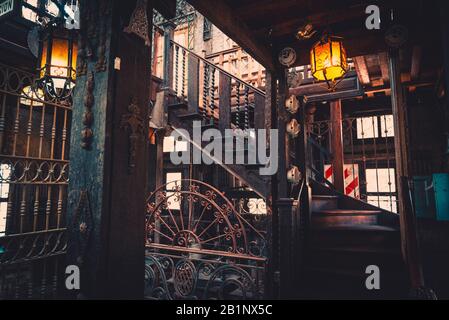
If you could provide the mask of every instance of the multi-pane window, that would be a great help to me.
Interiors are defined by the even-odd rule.
[[[373,116],[357,118],[357,139],[363,139],[384,137],[394,137],[393,115],[381,115],[379,116]]]
[[[187,141],[179,140],[175,140],[175,137],[171,136],[167,136],[169,137],[164,137],[163,144],[163,151],[164,153],[175,152],[183,152],[188,151],[188,145]]]
[[[1,164],[0,167],[0,236],[3,236],[6,232],[7,205],[9,193],[9,189],[10,185],[9,183],[11,172],[11,166],[7,164]]]
[[[182,176],[181,172],[168,172],[166,175],[166,191],[167,197],[169,200],[167,203],[169,209],[172,210],[180,210],[181,201],[175,194],[175,192],[176,188],[180,188],[181,186],[181,182]]]
[[[203,25],[203,40],[206,41],[211,39],[212,37],[212,25],[210,21],[208,19],[204,18]]]
[[[366,175],[366,185],[367,199],[368,203],[389,211],[397,212],[397,206],[395,176],[395,168],[378,168],[376,169],[366,169],[365,173]]]

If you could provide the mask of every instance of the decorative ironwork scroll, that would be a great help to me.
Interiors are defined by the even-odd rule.
[[[84,255],[87,249],[89,241],[93,228],[93,219],[88,192],[85,190],[81,190],[80,193],[78,203],[75,212],[73,223],[75,226],[74,230],[77,230],[77,244],[79,248],[79,256],[77,257],[77,261],[81,266],[84,262]]]
[[[123,30],[128,33],[134,33],[145,41],[145,45],[149,46],[151,45],[149,29],[149,22],[147,12],[147,0],[138,0],[135,8],[132,14],[129,25]]]
[[[70,140],[71,96],[65,99],[44,97],[34,93],[29,89],[35,80],[35,75],[23,70],[0,64],[0,186],[1,192],[0,203],[6,212],[5,220],[0,222],[0,299],[55,298],[58,294],[67,244],[65,218],[69,163],[68,158],[68,144]]]
[[[139,107],[135,98],[133,98],[132,101],[128,107],[128,113],[122,115],[121,120],[121,128],[127,130],[128,134],[129,146],[128,163],[128,167],[129,173],[133,173],[136,164],[135,163],[136,154],[138,142],[142,139],[144,132],[144,120],[140,115],[140,111]]]
[[[90,149],[93,137],[93,131],[91,127],[93,123],[93,117],[92,108],[94,105],[94,96],[93,92],[94,88],[94,74],[95,73],[91,72],[88,77],[86,85],[86,94],[84,99],[84,103],[85,111],[83,118],[84,129],[82,131],[82,145],[81,143],[82,148],[88,150]]]
[[[149,197],[146,220],[146,244],[147,250],[146,273],[146,298],[159,299],[254,299],[263,297],[263,283],[266,260],[265,236],[243,217],[238,212],[230,200],[216,188],[201,181],[186,179],[185,180],[171,181],[155,190]]]

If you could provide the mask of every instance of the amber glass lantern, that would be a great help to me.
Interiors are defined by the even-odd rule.
[[[331,36],[326,36],[313,46],[310,53],[311,57],[311,70],[314,78],[320,81],[326,81],[329,87],[333,91],[338,83],[338,79],[342,79],[348,70],[348,65],[346,57],[346,52],[344,48],[342,38]]]
[[[40,43],[38,61],[39,64],[38,69],[39,75],[38,84],[38,88],[42,90],[51,97],[60,99],[67,98],[71,93],[75,85],[76,75],[76,70],[77,48],[74,31],[55,25],[50,25],[43,30]]]

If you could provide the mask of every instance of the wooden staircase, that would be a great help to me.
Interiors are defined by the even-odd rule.
[[[306,250],[299,288],[299,298],[324,299],[396,299],[406,298],[408,287],[406,270],[402,260],[400,245],[400,235],[398,227],[398,216],[394,214],[338,193],[316,182],[312,182],[312,212],[306,238]],[[369,265],[379,266],[380,272],[380,290],[367,290],[365,283],[367,278],[366,269]]]
[[[265,129],[265,93],[261,90],[229,73],[223,69],[175,42],[168,39],[170,44],[169,51],[166,58],[170,61],[166,66],[165,76],[168,80],[166,86],[160,90],[164,91],[163,102],[155,105],[163,106],[163,112],[159,112],[159,115],[164,115],[169,126],[175,130],[184,129],[192,136],[193,127],[199,122],[202,130],[211,129],[218,129],[224,138],[228,133],[224,131],[230,129],[234,130]],[[245,191],[253,191],[258,196],[265,199],[270,191],[270,177],[259,175],[259,169],[267,164],[226,164],[214,161],[232,176],[237,178],[242,182]],[[183,137],[197,148],[202,150],[210,142],[201,142],[197,145],[193,140]],[[218,180],[218,187],[225,191],[228,186],[226,179]],[[244,152],[247,159],[246,145],[244,150],[233,149],[233,152]],[[224,140],[221,149],[225,150]],[[254,143],[248,140],[247,144]],[[197,121],[194,125],[193,121]]]

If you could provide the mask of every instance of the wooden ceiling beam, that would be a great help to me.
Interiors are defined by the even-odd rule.
[[[153,0],[153,3],[154,7],[164,18],[168,20],[173,19],[176,15],[176,0]]]
[[[389,82],[389,73],[388,60],[388,56],[387,52],[382,52],[378,54],[380,70],[381,70],[381,73],[384,84],[388,84]]]
[[[369,73],[366,62],[364,56],[358,56],[353,58],[355,67],[359,80],[360,81],[362,85],[367,85],[371,83]]]
[[[275,65],[272,57],[272,53],[268,44],[261,41],[256,41],[251,31],[248,27],[238,15],[236,11],[229,7],[225,0],[214,0],[213,2],[209,0],[186,0],[199,12],[208,19],[217,27],[226,34],[266,68],[270,70],[275,70]]]
[[[295,36],[294,32],[306,22],[312,24],[315,29],[318,28],[323,27],[323,24],[330,25],[359,18],[359,19],[363,19],[367,16],[364,11],[366,6],[359,5],[332,11],[328,10],[306,16],[296,17],[289,19],[283,19],[283,21],[278,23],[274,23],[268,27],[253,28],[254,32],[256,36],[265,36],[269,31],[272,37]]]

